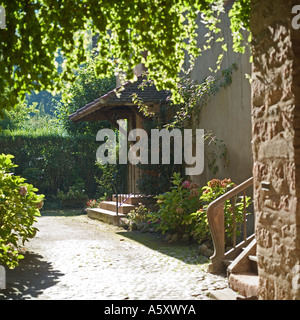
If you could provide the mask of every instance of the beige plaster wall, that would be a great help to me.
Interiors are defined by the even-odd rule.
[[[230,178],[237,184],[242,182],[252,175],[251,131],[251,90],[249,81],[246,77],[246,74],[251,74],[251,65],[249,61],[250,55],[250,50],[248,49],[245,54],[233,54],[231,47],[232,41],[231,36],[230,23],[226,13],[222,18],[222,33],[228,46],[228,51],[225,55],[222,62],[221,70],[226,69],[234,63],[238,65],[238,70],[233,72],[231,85],[225,88],[220,89],[207,105],[204,106],[200,114],[200,120],[198,124],[198,128],[211,130],[218,140],[223,140],[228,150],[230,164],[225,168],[226,162],[222,160],[218,161],[219,172],[215,175],[207,168],[208,158],[205,159],[205,171],[199,176],[192,177],[193,181],[203,184],[213,178]],[[210,74],[209,67],[215,68],[215,62],[221,52],[220,44],[213,42],[212,49],[202,54],[197,60],[191,74],[192,79],[200,83]],[[207,31],[205,27],[199,23],[199,44],[203,43],[204,36]],[[209,148],[205,148],[205,155],[208,156],[209,152]],[[218,149],[212,148],[219,154]]]

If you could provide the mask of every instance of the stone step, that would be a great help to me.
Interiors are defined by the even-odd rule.
[[[117,215],[116,212],[108,210],[101,208],[87,208],[87,216],[92,219],[96,219],[106,223],[112,224],[118,226],[120,225],[120,219],[126,217],[126,215],[121,213]]]
[[[254,298],[258,296],[258,290],[259,278],[257,274],[253,272],[246,272],[237,274],[232,273],[229,275],[228,282],[229,288],[238,293],[246,298]]]
[[[248,258],[249,260],[255,263],[259,262],[258,261],[258,259],[256,255],[249,255]],[[223,262],[225,266],[229,266],[233,261],[234,260],[224,259]]]
[[[102,201],[100,204],[100,208],[111,211],[116,212],[116,206],[117,208],[116,201]],[[117,204],[119,205],[119,209],[118,207],[118,213],[127,214],[136,207],[135,205],[124,203],[120,206],[121,202]]]
[[[213,299],[216,300],[241,300],[245,298],[229,288],[226,288],[224,289],[214,290],[210,292],[209,292],[208,296]]]
[[[128,204],[137,205],[140,203],[142,203],[146,205],[149,204],[155,203],[157,201],[148,198],[144,195],[137,195],[139,194],[131,195],[128,199],[129,194],[119,194],[118,197],[120,203],[122,203],[126,198],[125,203]],[[112,198],[113,201],[116,201],[116,195],[113,195]]]

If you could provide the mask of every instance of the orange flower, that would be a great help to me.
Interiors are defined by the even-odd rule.
[[[210,186],[208,187],[214,188],[218,186],[220,186],[221,181],[218,179],[211,179],[213,180],[209,181],[208,185]]]

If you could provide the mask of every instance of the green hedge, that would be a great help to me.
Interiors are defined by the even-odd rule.
[[[57,189],[66,190],[78,181],[84,181],[87,194],[91,197],[95,195],[97,188],[95,177],[101,175],[100,169],[95,165],[96,157],[96,151],[99,146],[94,137],[66,137],[50,135],[46,136],[0,135],[0,153],[11,154],[15,156],[14,162],[19,166],[13,172],[26,178],[28,183],[35,185],[39,191],[47,196],[53,196],[57,194]]]

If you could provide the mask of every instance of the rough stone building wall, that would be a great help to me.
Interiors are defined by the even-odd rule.
[[[299,280],[300,266],[300,210],[299,206],[300,194],[300,74],[300,30],[293,30],[291,23],[292,17],[292,8],[297,1],[252,0],[251,17],[251,28],[253,36],[252,102],[252,134],[254,190],[256,219],[256,231],[259,278],[259,299],[300,299],[300,284]]]

